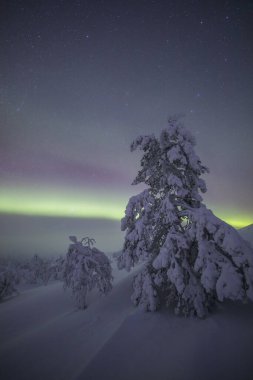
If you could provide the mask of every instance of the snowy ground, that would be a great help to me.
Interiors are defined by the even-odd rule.
[[[0,378],[4,380],[27,380],[34,379],[65,380],[78,379],[82,380],[101,379],[133,380],[150,379],[168,380],[187,379],[253,379],[253,305],[241,305],[227,304],[222,306],[211,316],[204,320],[188,319],[177,317],[169,310],[162,310],[157,313],[144,313],[133,307],[130,301],[132,274],[119,273],[114,268],[115,282],[113,292],[108,297],[101,297],[94,293],[89,297],[89,307],[84,311],[76,310],[68,293],[63,292],[61,283],[56,283],[26,290],[19,295],[0,304]]]

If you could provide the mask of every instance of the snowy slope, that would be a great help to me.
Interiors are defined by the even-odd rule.
[[[0,304],[0,378],[6,380],[38,380],[42,379],[53,380],[95,380],[106,379],[128,380],[157,379],[161,380],[222,379],[252,379],[253,367],[252,355],[253,341],[253,305],[240,305],[228,304],[221,307],[211,316],[205,320],[188,319],[177,317],[169,310],[162,310],[156,313],[144,313],[133,307],[130,301],[132,274],[120,273],[114,268],[115,283],[112,293],[106,297],[100,297],[94,292],[89,299],[89,307],[83,311],[76,310],[69,294],[62,291],[61,284],[57,283],[35,288],[25,291],[18,296]]]
[[[253,319],[253,305],[239,307],[232,305],[228,305],[211,317],[202,321],[177,317],[166,311],[155,313],[136,313],[128,317],[114,335],[86,368],[79,380],[90,380],[107,379],[128,380],[132,379],[145,380],[157,379],[162,380],[194,380],[198,379],[213,380],[227,379],[234,380],[242,379],[247,380],[252,379],[253,369],[252,357],[253,339],[252,323]]]
[[[97,293],[92,294],[89,300],[89,308],[83,311],[77,310],[70,296],[62,290],[62,284],[56,283],[31,289],[10,300],[0,303],[0,335],[1,339],[0,350],[0,378],[6,380],[55,379],[75,379],[89,361],[114,333],[128,316],[135,311],[130,301],[131,283],[130,277],[120,273],[119,276],[116,272],[115,287],[108,297],[100,297]]]
[[[250,225],[245,227],[239,230],[238,231],[243,238],[243,239],[249,241],[247,242],[251,242],[250,243],[253,248],[253,224]]]

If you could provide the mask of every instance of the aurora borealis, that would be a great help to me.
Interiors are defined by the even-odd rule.
[[[62,195],[62,190],[51,189],[47,191],[35,192],[29,192],[29,189],[23,190],[19,188],[17,192],[10,188],[0,191],[0,212],[5,214],[16,215],[39,216],[53,217],[76,218],[102,219],[115,220],[119,221],[124,213],[124,202],[126,198],[120,198],[118,194],[106,194],[102,200],[100,195],[93,192],[87,193],[78,193],[68,192]],[[249,214],[241,214],[233,208],[229,210],[225,209],[212,207],[212,210],[223,220],[237,228],[241,228],[252,223],[252,220]]]
[[[203,163],[210,167],[210,174],[205,176],[208,190],[204,197],[205,203],[222,219],[238,228],[253,223],[253,178],[252,174],[253,110],[253,46],[251,36],[253,8],[251,2],[219,1],[95,1],[6,1],[2,3],[1,19],[2,33],[0,111],[1,134],[0,145],[0,215],[38,217],[63,218],[93,220],[94,238],[101,233],[101,222],[116,221],[120,232],[120,221],[129,197],[140,190],[130,185],[139,168],[139,153],[131,154],[129,148],[131,141],[140,134],[159,133],[170,114],[184,113],[184,123],[196,137],[197,145],[196,149]],[[105,249],[120,249],[119,242],[113,244],[114,230],[105,243]],[[97,232],[95,220],[100,222]]]
[[[67,191],[64,195],[61,189],[52,189],[36,192],[29,192],[29,189],[23,190],[19,188],[18,193],[9,188],[0,193],[0,211],[9,214],[15,214],[37,216],[65,217],[80,218],[98,218],[114,220],[119,220],[122,216],[124,212],[124,208],[122,206],[122,200],[116,195],[113,196],[107,195],[106,199],[101,200],[100,195],[93,192],[85,193],[75,193],[71,192],[71,198]]]

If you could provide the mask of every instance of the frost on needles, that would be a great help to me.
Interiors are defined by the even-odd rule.
[[[133,184],[144,184],[148,187],[139,194],[130,198],[125,212],[125,216],[122,220],[121,229],[126,232],[123,250],[118,259],[118,265],[120,269],[124,268],[129,271],[137,263],[144,261],[145,266],[134,279],[132,301],[146,310],[155,311],[162,302],[173,305],[177,314],[205,316],[216,302],[227,299],[244,301],[253,299],[253,252],[250,246],[242,239],[234,228],[219,219],[203,205],[200,193],[206,192],[206,184],[200,176],[208,171],[194,151],[195,141],[193,137],[177,119],[170,119],[167,128],[162,131],[158,139],[153,135],[139,137],[131,144],[131,152],[139,148],[143,153],[141,160],[141,167]]]

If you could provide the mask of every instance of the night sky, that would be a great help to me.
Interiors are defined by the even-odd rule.
[[[132,140],[140,134],[158,133],[166,126],[168,117],[175,114],[185,114],[183,121],[197,139],[197,151],[203,163],[210,168],[210,174],[205,177],[208,190],[203,200],[218,216],[237,227],[253,223],[253,164],[253,69],[253,2],[245,1],[65,1],[5,1],[1,1],[0,118],[1,125],[0,158],[0,213],[4,213],[49,217],[77,217],[93,219],[94,238],[101,233],[101,221],[115,221],[120,232],[119,220],[123,215],[128,198],[141,190],[130,185],[139,168],[139,155],[130,153],[129,146]],[[117,238],[109,233],[104,248],[121,248]],[[96,231],[95,217],[100,227]]]

